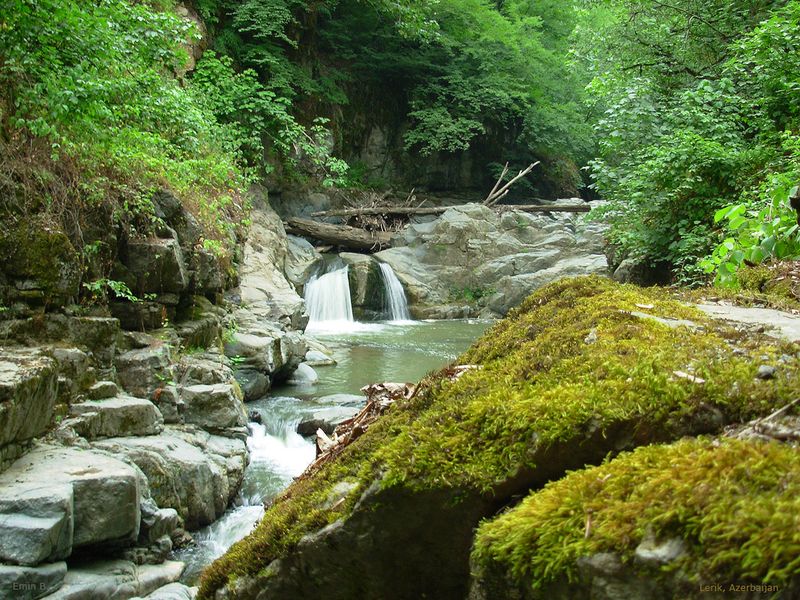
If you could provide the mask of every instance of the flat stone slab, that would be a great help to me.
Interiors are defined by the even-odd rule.
[[[55,490],[59,486],[69,486],[72,490],[72,547],[77,548],[109,543],[125,544],[135,541],[138,535],[140,519],[140,497],[144,482],[140,472],[132,466],[104,453],[72,447],[42,446],[15,461],[0,477],[0,506],[6,506],[20,523],[21,515],[33,517],[27,509],[15,509],[41,490]],[[59,536],[56,541],[42,538],[42,544],[60,548],[64,542]],[[51,507],[57,506],[57,499],[53,498]],[[45,553],[46,548],[40,548],[39,552]]]
[[[5,489],[0,492],[0,560],[18,565],[36,566],[40,563],[56,561],[67,558],[71,554],[73,537],[73,487],[68,483],[54,484],[44,483],[28,487],[23,485],[18,489]]]
[[[715,304],[703,303],[695,306],[700,310],[711,316],[736,323],[754,326],[761,326],[765,328],[764,333],[773,337],[790,341],[800,340],[800,317],[774,309],[749,307],[742,307],[724,304]]]
[[[0,564],[0,598],[11,600],[35,600],[47,596],[61,587],[67,572],[67,566],[65,562],[45,564],[36,567],[25,567]]]
[[[136,597],[146,596],[152,592],[179,579],[185,567],[184,563],[175,561],[166,561],[159,565],[144,565],[138,566],[131,562],[122,560],[109,560],[89,563],[70,568],[64,580],[63,586],[53,594],[46,596],[47,600],[125,600]]]
[[[78,434],[88,439],[94,439],[100,437],[131,436],[142,436],[158,434],[162,429],[164,420],[158,408],[149,400],[124,395],[101,400],[92,400],[72,405],[70,409],[71,414],[80,418],[73,426]]]

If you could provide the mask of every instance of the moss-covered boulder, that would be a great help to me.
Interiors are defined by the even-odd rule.
[[[557,282],[535,293],[458,359],[477,368],[455,371],[446,369],[424,379],[413,398],[400,401],[358,439],[312,475],[298,480],[274,502],[257,528],[204,573],[200,598],[293,598],[323,596],[327,598],[465,598],[469,585],[469,560],[474,531],[481,520],[568,472],[637,446],[674,441],[684,436],[718,432],[724,425],[767,414],[800,392],[794,349],[714,323],[698,311],[670,299],[664,292],[619,285],[606,279],[595,277]],[[758,363],[784,361],[771,380],[756,378]]]
[[[671,445],[655,445],[636,449],[600,466],[574,472],[532,494],[512,510],[480,525],[473,552],[474,578],[469,600],[522,599],[574,600],[579,598],[647,600],[708,597],[709,592],[723,592],[733,597],[772,597],[793,598],[800,594],[800,540],[798,533],[800,509],[800,452],[796,447],[773,441],[726,439],[687,439]]]
[[[45,222],[21,220],[0,225],[0,269],[14,285],[11,295],[17,299],[32,303],[60,303],[70,298],[77,297],[82,270],[80,256],[64,233]]]

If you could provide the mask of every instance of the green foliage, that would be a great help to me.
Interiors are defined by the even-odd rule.
[[[410,154],[457,153],[487,141],[502,142],[509,157],[528,164],[533,154],[576,159],[588,156],[591,147],[590,134],[580,104],[582,71],[566,61],[568,37],[576,20],[572,6],[554,2],[539,3],[517,0],[498,6],[478,0],[429,0],[365,3],[349,0],[323,5],[297,0],[282,0],[234,2],[222,0],[213,14],[228,13],[231,17],[217,28],[215,48],[232,57],[235,63],[255,70],[263,87],[291,103],[293,116],[306,122],[316,115],[331,115],[334,146],[346,134],[355,135],[361,125],[336,120],[345,104],[362,108],[360,112],[393,122],[408,121],[411,127],[403,127],[403,145]],[[380,94],[376,105],[362,96],[366,90]]]
[[[101,301],[105,302],[107,299],[107,292],[111,290],[116,298],[124,299],[130,302],[135,303],[143,301],[134,294],[124,282],[120,281],[104,278],[89,282],[85,282],[81,285],[91,294],[93,301]]]
[[[716,265],[724,270],[717,279],[726,280],[746,254],[758,260],[774,255],[770,241],[761,250],[748,250],[773,234],[786,237],[787,208],[782,188],[796,176],[792,154],[781,140],[794,138],[790,128],[796,126],[797,104],[792,92],[797,84],[799,3],[697,2],[682,0],[670,4],[621,0],[604,4],[589,2],[576,51],[596,77],[589,88],[600,112],[595,129],[600,139],[600,155],[590,163],[594,187],[610,202],[611,239],[627,254],[674,265],[679,282],[700,282]],[[740,204],[733,227],[726,235],[718,229],[714,214],[733,214]],[[787,244],[776,246],[778,254],[791,255]],[[754,221],[748,226],[739,217]]]
[[[230,151],[241,154],[252,167],[263,169],[269,168],[265,160],[265,140],[270,140],[270,150],[296,167],[303,167],[304,171],[319,177],[324,186],[341,182],[347,170],[346,163],[331,156],[330,149],[325,142],[327,132],[325,128],[326,120],[319,118],[307,129],[300,125],[292,115],[290,101],[263,86],[254,70],[234,71],[232,59],[226,56],[219,57],[212,51],[207,51],[197,65],[192,81],[199,102],[204,104],[224,127],[223,132],[226,137],[226,146]]]
[[[495,294],[497,290],[491,287],[467,287],[463,288],[453,288],[450,292],[450,299],[453,301],[465,301],[471,304],[477,303],[481,300]]]
[[[130,235],[148,234],[156,223],[151,196],[157,190],[170,187],[203,224],[206,237],[216,239],[228,249],[231,229],[246,207],[239,197],[248,181],[227,141],[232,137],[178,77],[187,61],[186,42],[197,37],[192,25],[170,12],[160,12],[149,5],[118,0],[88,2],[13,0],[3,9],[0,75],[0,138],[3,148],[0,208],[9,222],[23,221],[34,214],[51,228],[65,232],[78,253],[88,249],[85,259],[90,261],[96,240],[84,239],[86,229],[109,232],[118,227]]]

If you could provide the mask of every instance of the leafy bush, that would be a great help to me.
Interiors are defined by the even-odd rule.
[[[113,221],[95,225],[108,231],[115,222],[135,232],[148,231],[154,217],[150,197],[155,190],[166,187],[176,192],[204,223],[208,235],[227,242],[231,224],[244,208],[239,196],[247,181],[226,141],[229,137],[213,116],[177,78],[188,58],[185,44],[198,35],[189,23],[172,14],[121,0],[103,0],[96,3],[55,0],[13,0],[3,13],[0,76],[2,107],[3,178],[0,184],[7,199],[2,207],[11,221],[31,212],[43,213],[56,226],[69,232],[76,248],[83,248],[87,214],[99,208]]]
[[[614,65],[593,49],[584,48],[584,58],[597,75],[590,89],[605,109],[595,128],[600,140],[600,155],[590,165],[595,188],[610,202],[606,212],[612,219],[611,239],[627,254],[672,264],[679,283],[701,282],[716,268],[719,282],[727,283],[742,261],[758,262],[768,257],[789,257],[797,254],[796,229],[791,229],[794,218],[787,202],[788,190],[797,183],[797,154],[792,149],[798,109],[796,92],[800,87],[797,67],[800,63],[800,2],[794,1],[777,10],[770,2],[753,11],[747,2],[697,4],[681,1],[671,4],[619,1],[607,27],[589,31],[589,40],[614,51]],[[600,32],[620,35],[600,39]]]

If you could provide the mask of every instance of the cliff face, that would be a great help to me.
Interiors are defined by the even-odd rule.
[[[643,290],[592,277],[553,283],[532,295],[458,359],[469,369],[447,369],[426,378],[412,396],[400,401],[334,458],[290,487],[268,510],[260,525],[205,572],[200,597],[260,599],[322,595],[334,598],[460,598],[533,597],[585,572],[584,591],[602,583],[602,568],[578,571],[604,552],[615,553],[620,578],[654,586],[652,571],[635,571],[634,553],[664,555],[665,565],[683,553],[658,549],[671,539],[690,556],[706,551],[709,560],[699,563],[681,559],[681,582],[704,583],[724,577],[750,582],[761,579],[789,585],[798,572],[785,555],[768,572],[739,560],[743,547],[770,553],[771,544],[753,528],[742,528],[742,539],[709,545],[691,521],[693,493],[661,498],[660,505],[678,520],[666,522],[659,511],[643,511],[630,531],[615,527],[622,513],[607,516],[598,508],[598,520],[586,525],[587,491],[596,475],[566,475],[570,471],[641,446],[647,449],[600,468],[598,476],[628,473],[619,487],[609,485],[605,493],[626,510],[635,510],[624,490],[645,490],[659,468],[679,456],[699,473],[716,444],[701,440],[674,447],[668,444],[685,436],[719,435],[725,425],[766,416],[798,393],[795,347],[720,323],[655,291]],[[721,456],[739,456],[756,470],[792,478],[783,458],[796,459],[794,449],[774,441],[722,442]],[[708,500],[720,527],[736,530],[739,516],[724,507],[743,498],[758,503],[757,493],[774,499],[781,507],[798,504],[777,487],[760,488],[756,480],[729,491],[721,485]],[[576,542],[562,551],[535,537],[541,518],[559,531],[568,529]],[[563,514],[554,499],[568,493],[576,513]],[[531,498],[493,525],[494,516],[530,493]],[[780,538],[790,540],[791,520],[772,524]],[[778,365],[768,376],[757,376],[758,364]],[[652,455],[654,470],[641,470],[639,460]],[[474,530],[484,518],[489,520],[474,543]],[[522,531],[511,542],[503,527]],[[470,553],[476,575],[471,582]]]

